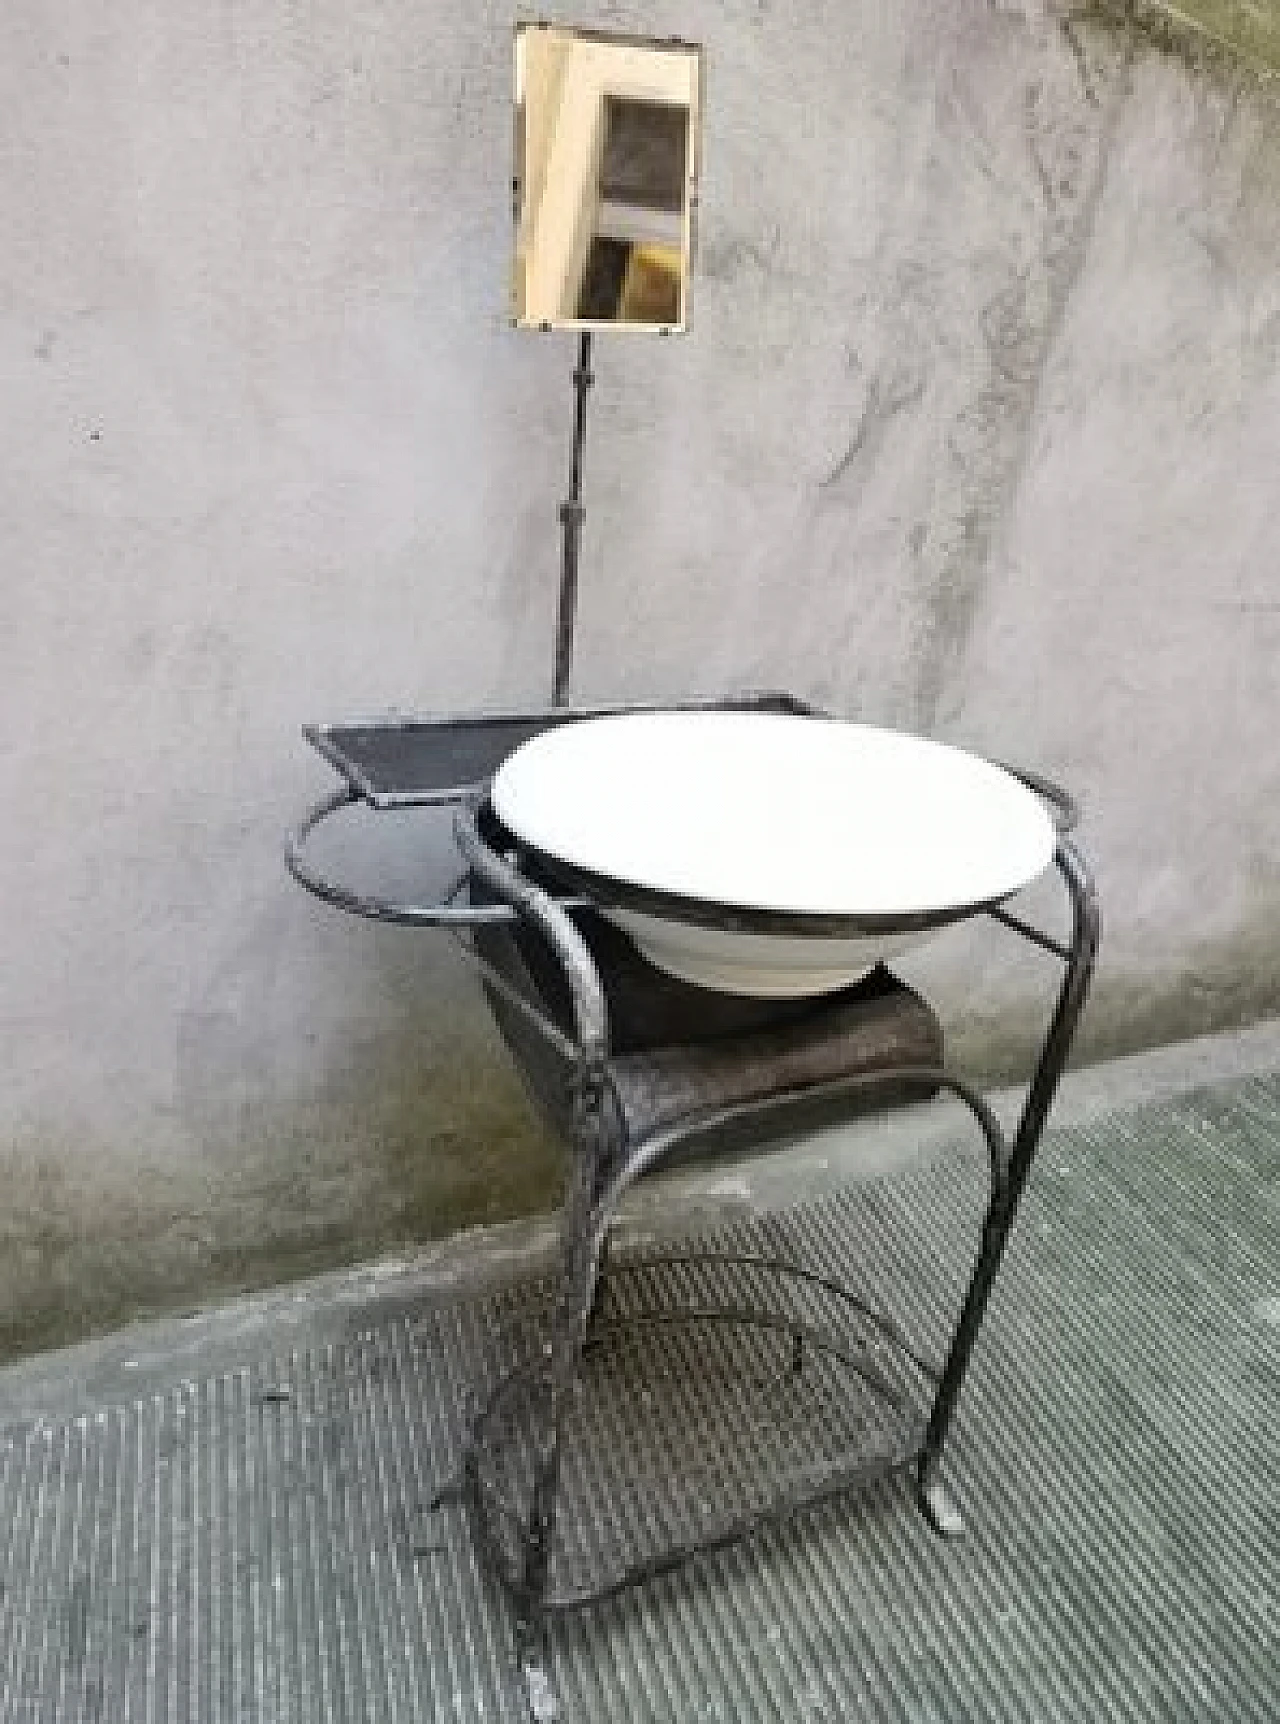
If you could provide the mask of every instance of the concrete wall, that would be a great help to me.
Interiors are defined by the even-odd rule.
[[[508,330],[511,13],[493,0],[73,4],[73,0],[9,0],[0,20],[1,1047],[0,1347],[13,1350],[552,1201],[557,1171],[448,943],[346,920],[299,893],[281,867],[282,831],[331,780],[298,737],[303,721],[389,709],[475,709],[541,700],[549,682],[573,340]],[[1107,912],[1106,950],[1083,1050],[1092,1057],[1263,1014],[1280,1006],[1280,606],[1274,490],[1280,439],[1280,106],[1273,83],[1232,52],[1102,11],[1067,24],[1045,6],[744,0],[601,4],[578,20],[700,38],[709,54],[701,242],[689,339],[602,343],[589,436],[579,695],[663,697],[765,684],[1037,765],[1079,789]],[[954,934],[903,967],[935,990],[960,1055],[982,1077],[1016,1066],[1050,976],[989,935]],[[430,846],[392,826],[352,840],[350,860],[371,883],[431,873]]]

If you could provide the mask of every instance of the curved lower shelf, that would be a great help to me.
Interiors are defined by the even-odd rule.
[[[610,1272],[608,1307],[595,1319],[562,1429],[557,1517],[549,1541],[543,1611],[571,1610],[660,1574],[695,1554],[741,1538],[779,1516],[911,1464],[920,1453],[935,1374],[885,1320],[837,1287],[776,1261],[710,1256],[652,1259]],[[466,1497],[491,1564],[510,1591],[521,1593],[535,1479],[550,1429],[551,1395],[545,1358],[538,1358],[505,1376],[475,1421],[465,1471]],[[649,1273],[665,1269],[660,1306]]]

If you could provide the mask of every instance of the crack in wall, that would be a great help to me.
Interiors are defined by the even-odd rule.
[[[1096,115],[1096,123],[1076,123],[1063,139],[1038,134],[1035,90],[1027,92],[1026,145],[1044,201],[1043,266],[1021,271],[984,306],[979,319],[989,379],[955,419],[946,439],[953,496],[947,542],[920,557],[924,611],[915,670],[915,719],[921,730],[933,731],[944,714],[947,692],[958,693],[969,640],[981,602],[993,545],[1026,469],[1040,391],[1076,285],[1082,275],[1106,179],[1113,140],[1124,105],[1133,50],[1132,35],[1125,37],[1110,75],[1111,93],[1103,102],[1076,28],[1066,19],[1058,27],[1071,52],[1085,105]]]
[[[852,438],[845,451],[825,477],[819,481],[819,489],[826,491],[838,486],[865,452],[867,460],[860,464],[855,495],[860,493],[880,453],[890,423],[907,408],[918,403],[924,394],[925,380],[923,376],[896,376],[886,390],[877,374],[871,379],[863,409]]]

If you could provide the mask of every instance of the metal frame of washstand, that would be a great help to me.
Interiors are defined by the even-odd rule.
[[[424,800],[453,807],[455,838],[463,867],[450,892],[434,903],[401,902],[354,890],[321,874],[305,853],[315,829],[340,809],[368,799],[351,780],[316,806],[287,841],[288,869],[309,892],[346,911],[377,920],[447,929],[464,937],[518,922],[547,945],[562,973],[572,1005],[570,1032],[465,940],[486,985],[523,1017],[569,1074],[573,1105],[570,1168],[562,1213],[560,1287],[544,1348],[503,1378],[476,1418],[458,1487],[471,1509],[477,1541],[514,1600],[523,1660],[532,1695],[546,1692],[544,1640],[548,1616],[645,1580],[700,1550],[740,1537],[769,1518],[894,1470],[913,1469],[919,1505],[937,1531],[957,1534],[963,1524],[940,1473],[947,1436],[1010,1232],[1084,1003],[1100,935],[1100,909],[1088,866],[1070,835],[1077,813],[1068,795],[1036,774],[1009,769],[1051,805],[1058,830],[1054,863],[1071,905],[1071,933],[1064,941],[1026,922],[1001,903],[968,908],[965,914],[986,914],[1061,962],[1064,972],[1045,1038],[1011,1142],[982,1098],[952,1073],[916,1067],[790,1090],[711,1114],[695,1107],[681,1124],[635,1144],[620,1136],[620,1109],[609,1105],[612,1081],[605,984],[570,912],[593,903],[591,894],[550,892],[487,843],[477,822],[484,803],[484,783],[437,787]],[[990,1163],[990,1192],[976,1258],[941,1367],[916,1355],[891,1319],[869,1311],[848,1289],[821,1283],[875,1326],[879,1337],[919,1372],[928,1405],[923,1417],[898,1401],[864,1346],[852,1349],[803,1320],[712,1301],[679,1312],[643,1311],[601,1318],[598,1297],[611,1222],[629,1184],[692,1139],[732,1122],[739,1132],[771,1134],[819,1094],[838,1104],[895,1075],[928,1091],[945,1089],[966,1105],[982,1132]],[[735,1517],[606,1576],[600,1585],[557,1597],[550,1584],[552,1542],[560,1512],[561,1440],[587,1348],[605,1346],[627,1328],[657,1321],[749,1324],[790,1334],[801,1368],[807,1349],[838,1359],[901,1414],[900,1441],[870,1461],[855,1453],[794,1489],[780,1487],[763,1509]],[[498,1523],[522,1512],[485,1483],[483,1463],[487,1451],[506,1438],[513,1418],[538,1418],[536,1477],[524,1514],[516,1563]],[[821,1281],[803,1268],[774,1259],[750,1258],[756,1270]],[[803,712],[789,697],[752,696],[732,705]],[[329,726],[311,735],[340,766],[341,733]],[[554,708],[520,721],[549,727],[582,716]],[[442,737],[477,720],[435,720],[428,722]],[[628,1264],[609,1268],[610,1283],[645,1266]],[[466,883],[480,886],[486,902],[463,902]],[[717,907],[702,904],[699,919],[714,920]]]

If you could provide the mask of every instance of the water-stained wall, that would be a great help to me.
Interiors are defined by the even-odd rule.
[[[511,13],[488,0],[141,5],[12,0],[0,21],[0,542],[2,557],[0,1034],[5,1052],[0,1347],[25,1347],[553,1201],[558,1170],[448,943],[347,920],[302,896],[281,867],[282,831],[330,781],[298,736],[304,720],[400,709],[468,710],[541,701],[549,687],[574,342],[508,329]],[[663,697],[765,684],[1041,767],[1079,790],[1107,914],[1106,950],[1083,1040],[1092,1057],[1258,1016],[1280,1005],[1280,595],[1274,491],[1280,436],[1280,98],[1263,61],[1277,36],[1256,8],[1197,6],[1225,44],[1168,25],[1158,9],[800,0],[597,1],[576,20],[702,40],[708,67],[699,250],[689,337],[601,342],[591,409],[577,687],[582,698]],[[1051,975],[991,934],[955,933],[903,966],[936,994],[960,1061],[981,1077],[1016,1070]],[[348,840],[348,859],[369,881],[426,878],[440,863],[418,831],[396,821]]]

